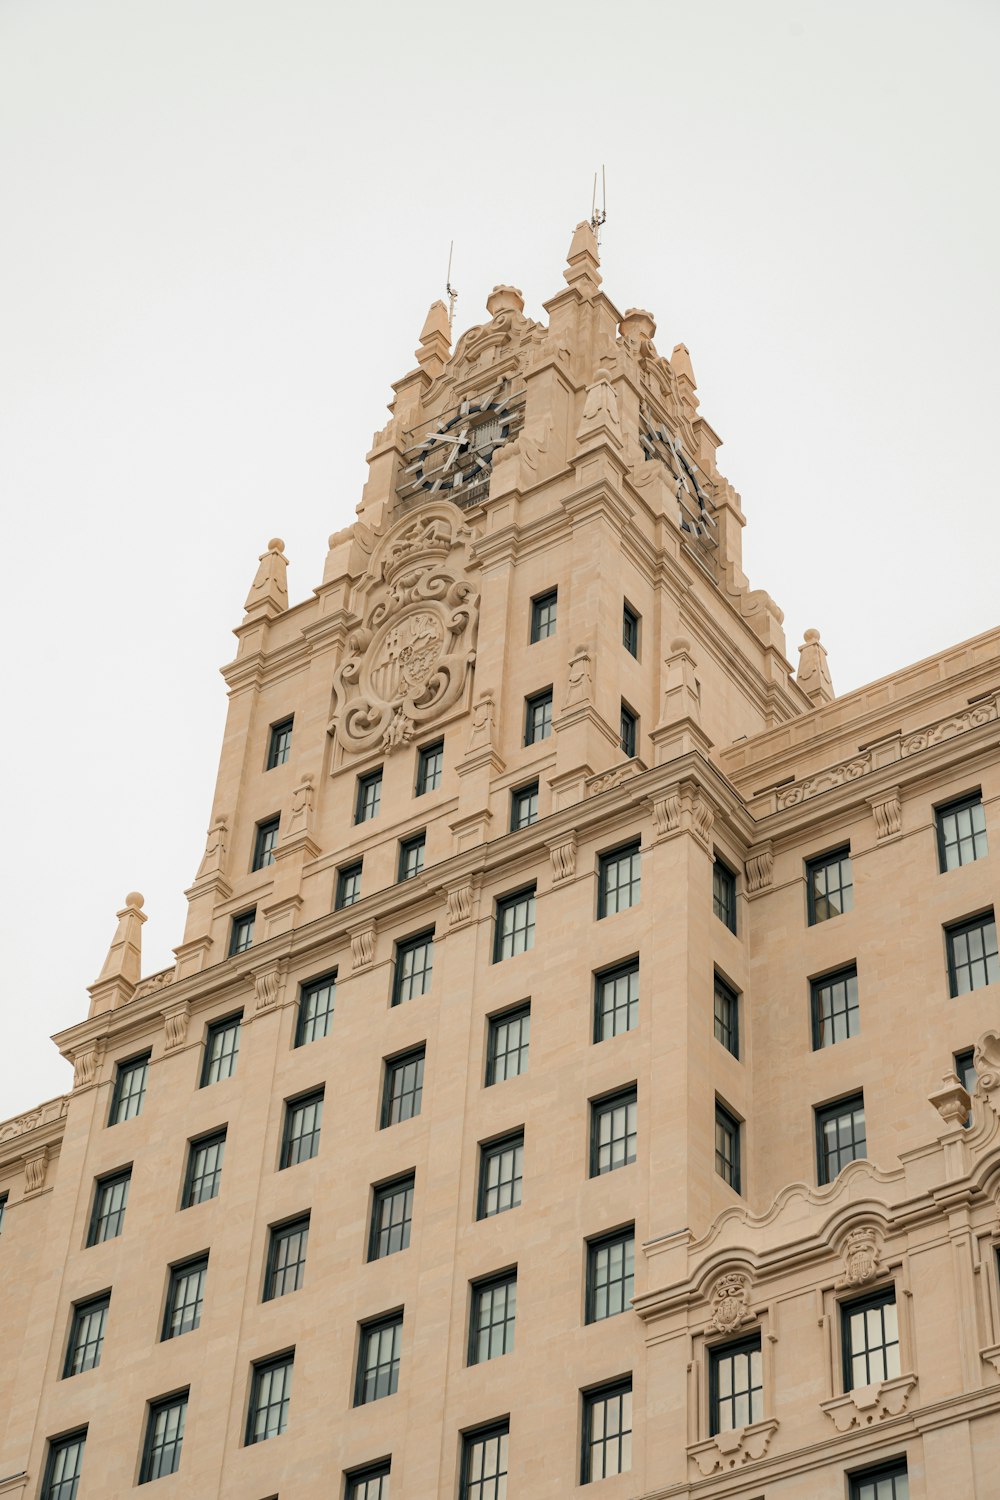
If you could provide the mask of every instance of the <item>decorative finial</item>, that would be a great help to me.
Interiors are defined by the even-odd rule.
[[[820,632],[815,629],[807,629],[804,634],[804,643],[799,649],[799,662],[795,680],[816,707],[829,702],[835,697],[827,659],[827,653],[820,641]]]
[[[246,616],[272,618],[286,610],[288,606],[287,577],[287,559],[284,555],[284,541],[276,536],[267,543],[267,551],[259,556],[259,566],[245,604]]]
[[[571,287],[578,288],[587,300],[591,299],[600,287],[602,279],[599,272],[599,249],[594,229],[588,221],[581,221],[576,227],[567,257],[567,266],[563,277]]]
[[[604,164],[601,165],[601,186],[602,206],[598,209],[597,202],[597,192],[598,184],[597,173],[595,170],[592,200],[592,210],[590,223],[599,249],[600,243],[600,231],[606,221],[606,176]]]
[[[443,302],[439,298],[430,307],[420,335],[420,346],[414,353],[420,367],[433,379],[442,372],[446,365],[451,351],[451,334],[449,313]]]
[[[118,925],[100,974],[90,989],[91,999],[90,1015],[116,1008],[130,999],[141,976],[141,926],[148,919],[143,911],[144,899],[141,893],[133,891],[126,896],[124,907],[117,912]]]
[[[494,287],[487,299],[486,304],[487,310],[493,318],[505,312],[523,313],[524,299],[521,289],[503,284]]]

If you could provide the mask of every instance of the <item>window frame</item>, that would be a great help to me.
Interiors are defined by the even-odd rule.
[[[219,1195],[228,1127],[225,1126],[189,1139],[188,1157],[185,1172],[182,1196],[180,1207],[182,1211],[216,1199]],[[198,1152],[217,1145],[222,1148],[213,1171],[214,1191],[207,1195],[196,1198],[192,1198],[195,1182],[195,1166]],[[204,1181],[207,1174],[203,1174],[201,1180]]]
[[[354,827],[374,820],[380,812],[384,767],[380,764],[377,768],[357,776],[354,805]],[[373,794],[371,811],[367,810],[367,795],[370,790]]]
[[[492,1087],[526,1073],[530,1056],[530,1036],[531,1004],[530,999],[487,1017],[487,1049],[484,1087]],[[496,1043],[499,1028],[516,1020],[521,1021],[528,1020],[528,1034],[526,1040],[520,1040],[516,1049],[519,1059],[524,1055],[525,1065],[513,1073],[505,1071],[502,1078],[496,1077],[496,1064],[499,1056],[510,1057],[515,1049],[506,1048],[502,1054],[497,1050]]]
[[[489,1363],[514,1351],[516,1335],[516,1297],[518,1277],[518,1270],[516,1265],[504,1271],[470,1281],[470,1290],[468,1332],[466,1358],[467,1367]],[[514,1289],[513,1311],[509,1295],[504,1298],[505,1317],[499,1322],[491,1322],[488,1326],[488,1349],[492,1343],[492,1330],[499,1327],[503,1329],[502,1338],[503,1346],[498,1353],[487,1353],[480,1359],[477,1353],[480,1332],[479,1319],[483,1296],[504,1289],[509,1293],[510,1288]],[[508,1327],[510,1340],[508,1345]]]
[[[936,844],[938,855],[939,873],[950,873],[952,869],[962,868],[989,856],[988,835],[985,818],[985,811],[981,788],[976,791],[935,806],[934,811]],[[982,828],[972,828],[973,857],[969,860],[960,859],[956,865],[949,866],[947,862],[947,843],[944,836],[943,820],[948,817],[955,817],[962,812],[977,807],[982,811]],[[984,845],[983,852],[979,853],[977,847],[980,836]],[[955,842],[960,854],[962,841],[959,837]]]
[[[426,1059],[426,1043],[422,1043],[384,1059],[382,1100],[379,1129],[383,1130],[419,1117],[422,1109],[422,1098]],[[392,1119],[392,1106],[396,1102],[392,1086],[397,1072],[412,1064],[419,1064],[419,1080],[414,1089],[405,1091],[398,1097],[402,1098],[409,1094],[416,1097],[416,1107],[411,1113]]]
[[[634,660],[639,661],[640,641],[640,630],[641,614],[624,598],[622,616],[622,646]],[[629,626],[631,626],[632,634],[632,644],[629,644],[628,635]]]
[[[443,777],[444,738],[440,737],[424,746],[419,747],[417,753],[417,766],[414,785],[414,796],[418,797],[440,789]],[[428,777],[428,767],[432,768]]]
[[[523,1201],[525,1133],[523,1126],[518,1128],[479,1144],[479,1165],[476,1204],[476,1222],[497,1217],[522,1205]],[[512,1171],[509,1181],[511,1202],[504,1207],[499,1207],[489,1213],[486,1207],[489,1194],[493,1189],[488,1182],[488,1166],[491,1161],[499,1159],[509,1153],[513,1153]],[[499,1176],[495,1189],[499,1198],[504,1179]],[[515,1183],[518,1196],[514,1202]]]
[[[363,875],[363,858],[349,864],[339,867],[336,873],[334,905],[334,911],[346,910],[362,899],[361,888],[361,883]],[[356,878],[357,882],[357,893],[349,900],[345,899],[347,892],[347,882]]]
[[[152,1054],[151,1048],[125,1059],[119,1060],[115,1065],[115,1077],[107,1124],[108,1128],[138,1117],[142,1112],[148,1081],[148,1072]],[[130,1102],[135,1097],[134,1093],[125,1094],[123,1085],[126,1077],[141,1067],[142,1071],[142,1082],[138,1094],[138,1104],[134,1111],[123,1115],[119,1114],[123,1100]]]
[[[426,850],[426,828],[406,838],[398,840],[397,883],[401,883],[418,877],[424,871],[424,858]],[[406,867],[411,854],[416,856],[415,868],[411,870]]]
[[[269,734],[268,747],[265,770],[269,771],[287,763],[290,757],[294,719],[294,714],[269,725]],[[281,740],[282,734],[287,734],[287,741],[282,745]]]
[[[870,1356],[873,1349],[885,1351],[895,1347],[898,1369],[895,1375],[888,1374],[877,1381],[897,1379],[902,1369],[901,1322],[895,1282],[864,1296],[847,1299],[838,1303],[841,1353],[841,1374],[844,1395],[874,1382],[868,1379],[855,1385],[852,1370],[853,1358],[865,1356],[866,1372],[870,1375]],[[896,1312],[896,1340],[868,1346],[854,1353],[849,1323],[853,1316],[883,1308],[892,1305]],[[883,1339],[885,1332],[884,1315],[881,1320]],[[888,1370],[889,1360],[884,1351],[883,1358]]]
[[[46,1459],[40,1500],[76,1500],[88,1433],[88,1425],[80,1427],[47,1439],[46,1448]],[[69,1489],[65,1477],[56,1480],[55,1471],[60,1454],[77,1448],[76,1472],[69,1480]]]
[[[595,1178],[604,1176],[633,1164],[638,1160],[638,1090],[636,1082],[590,1100],[590,1141],[588,1178]],[[600,1169],[600,1120],[606,1115],[623,1106],[627,1109],[630,1105],[635,1107],[635,1151],[632,1157],[626,1156],[625,1161]],[[626,1113],[626,1131],[622,1139],[627,1143],[630,1137],[628,1126],[628,1116]]]
[[[281,1435],[287,1430],[291,1388],[291,1375],[294,1371],[295,1347],[283,1353],[255,1361],[251,1365],[251,1377],[243,1446],[253,1446]],[[280,1369],[287,1373],[278,1407],[283,1409],[283,1424],[273,1433],[264,1432],[259,1436],[254,1435],[255,1418],[260,1412],[260,1388],[264,1377]]]
[[[716,852],[713,856],[713,882],[712,887],[713,913],[723,924],[726,929],[736,935],[738,926],[737,913],[738,899],[736,871]],[[719,901],[716,886],[717,876],[716,872],[720,872],[719,877],[725,887],[726,897],[725,903]],[[726,914],[719,910],[720,905],[725,909]]]
[[[256,905],[233,915],[230,920],[230,937],[227,954],[229,958],[237,956],[248,951],[253,947],[256,915]]]
[[[496,964],[529,952],[533,949],[536,924],[537,900],[537,882],[532,882],[502,896],[495,897],[494,906],[494,934],[492,963]],[[514,912],[523,904],[530,907],[530,920],[526,920],[523,926],[525,936],[523,948],[513,947],[509,954],[502,951],[507,936],[513,941],[519,929],[515,923],[509,935],[503,932],[503,920],[508,912]]]
[[[971,917],[944,925],[950,997],[956,1000],[1000,981],[1000,972],[991,980],[989,959],[996,956],[992,953],[987,953],[985,931],[992,924],[995,939],[997,935],[995,908],[991,906]],[[983,963],[987,977],[985,984],[970,985],[967,989],[958,989],[958,969],[967,965],[957,965],[955,955],[955,938],[966,937],[975,930],[983,931],[983,959],[969,960],[970,973],[974,963]],[[996,960],[996,967],[1000,971],[1000,959]]]
[[[394,1008],[430,993],[433,976],[435,937],[435,927],[430,927],[403,939],[397,939],[394,945],[393,974],[390,1005]],[[404,995],[402,991],[418,971],[414,968],[408,976],[403,973],[404,961],[407,955],[424,946],[429,947],[429,960],[419,971],[422,977],[422,988]]]
[[[132,1164],[129,1165],[109,1173],[102,1174],[95,1178],[94,1190],[86,1242],[86,1247],[90,1248],[122,1236],[127,1208],[132,1172]],[[124,1184],[125,1191],[120,1207],[113,1212],[118,1216],[118,1228],[115,1234],[96,1237],[96,1233],[101,1216],[99,1212],[102,1194],[119,1183]]]
[[[854,1161],[867,1159],[867,1116],[865,1112],[864,1093],[863,1088],[833,1100],[824,1105],[814,1107],[816,1152],[817,1186],[824,1186],[834,1182],[841,1172]],[[863,1157],[853,1156],[836,1170],[832,1177],[828,1175],[828,1166],[824,1149],[823,1127],[829,1121],[842,1119],[849,1111],[855,1114],[859,1103],[864,1116],[866,1153]]]
[[[716,1096],[714,1117],[715,1137],[715,1174],[739,1196],[743,1196],[743,1148],[742,1135],[744,1122]],[[717,1132],[721,1126],[733,1144],[733,1153],[731,1161],[732,1179],[719,1169],[720,1156]]]
[[[620,704],[620,729],[619,742],[621,751],[629,759],[636,758],[638,754],[639,736],[639,716],[623,698]]]
[[[300,982],[293,1042],[293,1050],[309,1045],[330,1035],[335,1017],[338,970],[336,968],[311,979]],[[308,1015],[304,1009],[305,1001],[329,990],[329,1006],[324,1010]],[[316,1021],[321,1017],[325,1028],[321,1031],[316,1030]],[[313,1034],[306,1037],[305,1032],[309,1027],[313,1027]]]
[[[895,1500],[904,1500],[903,1494],[895,1495],[895,1480],[901,1478],[908,1480],[908,1468],[905,1455],[893,1460],[847,1474],[849,1485],[849,1500],[866,1500],[861,1491],[863,1486],[876,1484],[881,1480],[892,1479]],[[875,1500],[877,1492],[873,1490],[871,1500]],[[907,1484],[906,1496],[910,1495]]]
[[[461,1432],[462,1441],[459,1500],[492,1500],[480,1481],[476,1481],[478,1493],[474,1496],[471,1487],[473,1482],[471,1474],[476,1447],[497,1440],[507,1440],[507,1444],[498,1449],[497,1463],[505,1465],[502,1469],[498,1467],[495,1473],[485,1477],[493,1486],[493,1497],[497,1494],[496,1482],[500,1477],[507,1478],[509,1471],[509,1453],[508,1449],[510,1430],[509,1417]]]
[[[401,1361],[404,1311],[401,1307],[394,1312],[377,1318],[365,1320],[359,1324],[359,1333],[353,1404],[354,1408],[371,1405],[398,1392]],[[376,1393],[366,1398],[364,1392],[368,1370],[366,1358],[370,1341],[392,1330],[392,1355],[389,1362],[389,1376],[390,1388],[378,1395],[376,1379]],[[374,1368],[378,1370],[383,1367],[377,1364]]]
[[[107,1291],[75,1301],[71,1308],[70,1326],[60,1379],[70,1379],[100,1366],[106,1334],[107,1316],[110,1307],[111,1291]],[[96,1312],[100,1313],[100,1330],[95,1340],[88,1338],[81,1343],[80,1338],[83,1320],[91,1316]],[[71,1368],[79,1351],[92,1343],[96,1346],[96,1357],[77,1369]]]
[[[855,961],[809,979],[812,1051],[823,1051],[860,1036],[860,998],[858,969]],[[831,1002],[829,1019],[825,1019],[822,1014],[822,993],[842,984],[845,985],[846,1005],[838,1011]],[[846,1017],[847,1035],[838,1038],[835,1033],[838,1017]],[[830,1030],[831,1036],[829,1041],[823,1040],[824,1027]],[[851,1030],[853,1016],[855,1029]]]
[[[200,1327],[210,1253],[206,1252],[171,1264],[168,1268],[167,1288],[160,1330],[159,1342],[168,1342],[195,1331]],[[182,1279],[194,1273],[200,1273],[202,1277],[200,1295],[193,1304],[197,1309],[197,1321],[188,1326],[171,1332],[171,1324],[178,1306],[175,1295]]]
[[[539,783],[538,778],[511,790],[510,832],[517,832],[536,823],[539,818]],[[533,815],[525,820],[518,820],[518,812],[525,799],[529,799],[529,809],[533,798]]]
[[[391,1458],[345,1472],[345,1500],[369,1500],[368,1486],[378,1479],[379,1485],[377,1500],[389,1500],[388,1493],[380,1482],[390,1477],[391,1471]]]
[[[208,1022],[205,1027],[203,1047],[202,1065],[199,1076],[199,1090],[225,1081],[235,1075],[241,1042],[242,1023],[244,1018],[244,1008],[240,1009]],[[223,1047],[216,1058],[212,1054],[212,1045],[216,1037],[224,1037],[228,1031],[234,1031],[236,1040],[235,1046],[227,1050]],[[209,1076],[215,1065],[223,1057],[230,1059],[231,1065],[226,1073],[219,1072],[214,1078]]]
[[[524,730],[523,741],[524,747],[542,743],[553,735],[552,721],[554,702],[553,686],[545,688],[525,697]],[[538,726],[534,718],[536,709],[542,710],[541,722],[542,733],[535,732]],[[544,711],[547,706],[548,710],[547,718]]]
[[[415,1198],[415,1170],[411,1170],[382,1182],[373,1185],[369,1225],[367,1263],[371,1263],[405,1251],[410,1246]],[[379,1240],[384,1231],[390,1236],[396,1226],[390,1221],[386,1232],[380,1225],[380,1210],[382,1205],[401,1195],[404,1199],[403,1214],[398,1221],[401,1242],[396,1249],[388,1249],[383,1253],[378,1252]],[[404,1200],[409,1193],[409,1204]]]
[[[713,1036],[731,1056],[740,1062],[740,1005],[741,993],[715,968],[713,972]],[[726,1003],[731,1019],[730,1023],[720,1017],[718,1002],[721,996]],[[729,1040],[719,1032],[728,1033]]]
[[[593,978],[594,1013],[593,1020],[593,1041],[596,1045],[637,1029],[639,1025],[638,1011],[640,995],[639,985],[640,971],[640,957],[636,955],[612,966],[596,971]],[[634,997],[630,987],[625,1007],[614,1004],[606,1011],[603,1004],[606,987],[616,985],[619,980],[634,977],[636,981]],[[625,1012],[627,1024],[619,1029],[614,1019],[623,1008]],[[610,1030],[604,1030],[604,1024],[609,1016],[613,1022]],[[635,1021],[632,1025],[633,1009],[635,1013]]]
[[[632,1464],[632,1438],[634,1434],[632,1405],[633,1381],[631,1374],[625,1377],[581,1391],[583,1409],[580,1481],[583,1485],[631,1472]],[[628,1465],[609,1471],[605,1467],[603,1473],[595,1474],[593,1466],[594,1449],[597,1445],[592,1441],[594,1410],[599,1404],[606,1405],[608,1401],[629,1395],[629,1427],[620,1426],[617,1437],[620,1454],[623,1435],[628,1437]],[[606,1434],[601,1446],[606,1449],[609,1441]]]
[[[251,867],[251,873],[256,873],[273,865],[276,861],[275,850],[280,829],[280,813],[256,822]]]
[[[708,1405],[709,1425],[709,1437],[716,1437],[719,1433],[738,1430],[735,1423],[730,1427],[722,1427],[720,1420],[720,1401],[733,1399],[737,1393],[733,1392],[733,1397],[721,1398],[719,1388],[719,1367],[724,1360],[730,1360],[741,1355],[756,1353],[760,1358],[760,1386],[753,1385],[752,1365],[748,1389],[750,1420],[744,1427],[764,1420],[764,1382],[763,1345],[760,1328],[756,1332],[709,1347],[708,1354],[709,1401]],[[754,1392],[760,1390],[760,1415],[754,1415]]]
[[[529,644],[535,644],[554,636],[557,630],[558,608],[558,585],[531,598]],[[551,614],[543,618],[543,612],[551,609]]]
[[[260,1299],[262,1303],[276,1301],[301,1289],[304,1283],[304,1274],[307,1263],[309,1233],[311,1225],[311,1210],[269,1226],[264,1282]],[[277,1261],[279,1247],[286,1240],[290,1239],[295,1234],[305,1237],[300,1246],[300,1256],[295,1262],[295,1286],[285,1287],[279,1292],[274,1289],[278,1272],[284,1277],[289,1270],[289,1261],[279,1268]]]
[[[597,920],[602,920],[632,909],[640,903],[641,896],[642,857],[641,837],[636,837],[598,856],[598,887]],[[618,893],[627,888],[632,898],[624,905],[616,905],[613,911],[608,909],[610,891],[607,876],[617,867],[621,866],[626,859],[631,860],[629,880],[614,885],[613,890]]]
[[[312,1160],[318,1155],[321,1138],[325,1097],[325,1084],[284,1099],[284,1117],[278,1170],[283,1171]],[[293,1136],[291,1129],[295,1113],[318,1104],[319,1110],[315,1125],[307,1132],[300,1132],[298,1136]],[[292,1155],[294,1141],[301,1142],[307,1134],[314,1147],[307,1156]]]
[[[142,1485],[179,1472],[186,1425],[186,1415],[190,1392],[189,1387],[169,1395],[147,1402],[145,1432],[139,1474],[137,1484]],[[168,1445],[174,1450],[171,1467],[152,1472],[154,1439],[157,1418],[161,1415],[177,1409],[181,1412],[179,1435]]]
[[[585,1297],[584,1322],[587,1326],[619,1316],[629,1310],[629,1304],[634,1297],[635,1224],[633,1222],[618,1229],[590,1238],[586,1242]],[[620,1280],[622,1288],[622,1307],[613,1312],[606,1312],[598,1317],[595,1308],[598,1287],[595,1276],[597,1256],[602,1252],[621,1245],[625,1251],[631,1245],[632,1272],[630,1276],[624,1269],[627,1257],[623,1256],[623,1274],[621,1278],[613,1278],[609,1275],[604,1286],[605,1293]],[[626,1298],[625,1289],[631,1281],[632,1295]]]
[[[850,841],[822,854],[805,859],[807,903],[807,926],[816,926],[850,912],[853,908],[853,867]],[[817,897],[830,902],[830,892],[816,893],[814,876],[836,864],[841,866],[841,876],[846,861],[849,883],[845,884],[842,878],[837,890],[843,903],[840,911],[819,915],[817,909]],[[844,902],[845,892],[848,898]]]

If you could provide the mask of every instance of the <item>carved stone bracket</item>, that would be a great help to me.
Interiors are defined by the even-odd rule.
[[[746,885],[748,897],[753,896],[771,888],[773,883],[773,846],[769,841],[751,849],[746,859]]]
[[[720,1433],[707,1441],[687,1447],[689,1459],[694,1460],[703,1476],[709,1476],[718,1470],[731,1471],[764,1457],[772,1437],[778,1426],[777,1419],[772,1418],[765,1421]]]
[[[74,1092],[83,1090],[93,1085],[104,1054],[105,1044],[103,1038],[87,1045],[74,1055],[73,1060],[74,1069],[73,1088]]]
[[[980,1356],[984,1362],[988,1362],[993,1368],[997,1375],[1000,1375],[1000,1345],[984,1348],[980,1350]]]
[[[253,977],[255,996],[255,1013],[272,1008],[278,1000],[282,986],[284,965],[278,963],[254,972]]]
[[[894,787],[876,797],[866,799],[871,807],[876,826],[878,840],[882,841],[897,835],[901,830],[901,804],[899,787]]]
[[[968,1117],[971,1106],[970,1096],[954,1072],[944,1075],[942,1087],[931,1093],[928,1097],[944,1121],[950,1126],[963,1125]]]
[[[163,1010],[163,1015],[165,1035],[165,1051],[171,1051],[185,1044],[187,1037],[190,1008],[189,1002],[185,1001]]]
[[[360,971],[370,967],[374,959],[376,930],[376,922],[372,920],[351,932],[352,973]]]
[[[716,1283],[713,1294],[713,1310],[707,1326],[708,1330],[731,1334],[744,1324],[755,1319],[750,1304],[751,1279],[745,1272],[731,1271],[720,1276]]]
[[[891,1380],[856,1388],[846,1394],[820,1403],[821,1408],[830,1418],[838,1432],[845,1433],[856,1427],[863,1428],[902,1414],[907,1405],[910,1394],[917,1382],[916,1374],[907,1374]]]
[[[49,1147],[42,1147],[24,1157],[24,1198],[38,1193],[45,1187],[49,1157]]]
[[[476,913],[479,892],[481,885],[481,876],[477,874],[445,889],[446,895],[450,930],[470,923]]]
[[[572,832],[568,837],[549,845],[549,850],[553,876],[553,882],[557,884],[574,876],[576,871],[578,843],[576,833]]]
[[[657,830],[656,842],[672,837],[681,832],[689,832],[708,849],[714,820],[714,810],[700,786],[695,781],[685,781],[672,785],[652,801],[653,812]]]
[[[659,798],[653,800],[653,813],[659,839],[679,831],[682,808],[682,802],[679,787],[675,786],[670,788]]]

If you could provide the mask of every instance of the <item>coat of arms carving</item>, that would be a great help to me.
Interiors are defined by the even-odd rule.
[[[850,1231],[845,1242],[843,1252],[845,1275],[837,1285],[863,1285],[875,1279],[879,1273],[880,1254],[878,1237],[874,1229],[869,1227],[859,1227]]]
[[[713,1309],[709,1327],[723,1333],[732,1333],[744,1323],[754,1318],[750,1304],[750,1278],[742,1272],[729,1272],[720,1277],[716,1284],[713,1296]]]

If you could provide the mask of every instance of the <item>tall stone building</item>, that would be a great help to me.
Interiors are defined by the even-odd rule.
[[[1000,630],[837,698],[815,630],[788,664],[780,609],[742,573],[740,498],[716,467],[717,435],[701,415],[688,350],[657,354],[651,314],[618,311],[602,290],[595,236],[580,224],[544,324],[530,320],[514,287],[494,288],[484,321],[451,344],[447,309],[435,303],[373,450],[356,523],[332,537],[320,583],[290,607],[282,542],[268,544],[239,625],[210,831],[172,969],[141,973],[142,896],[128,895],[86,1018],[55,1039],[75,1069],[72,1092],[0,1127],[0,1497],[121,1497],[147,1481],[184,1500],[560,1500],[589,1484],[603,1500],[943,1500],[1000,1495],[1000,1052],[996,900]]]

